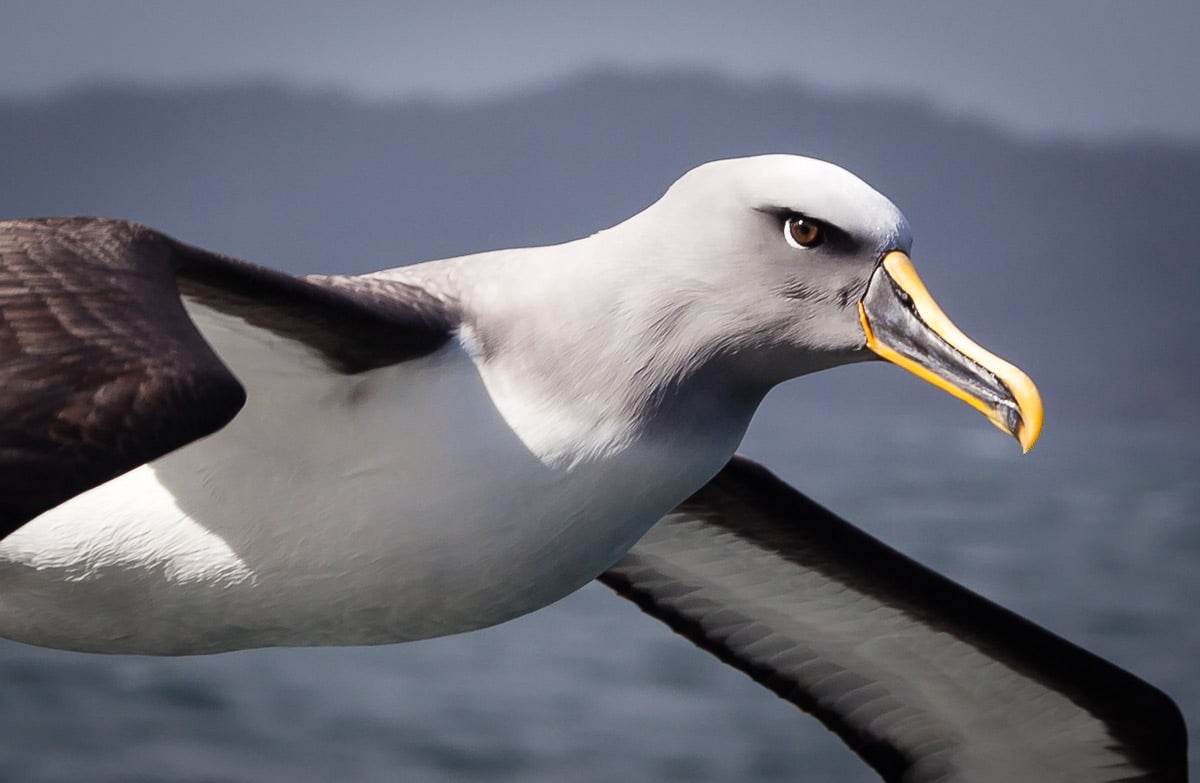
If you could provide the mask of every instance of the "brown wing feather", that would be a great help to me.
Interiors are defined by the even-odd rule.
[[[102,219],[72,218],[0,222],[0,537],[73,496],[221,428],[238,413],[246,393],[193,325],[180,301],[180,289],[208,305],[312,346],[336,372],[355,372],[429,353],[449,339],[454,313],[419,289],[408,287],[354,289],[334,278],[309,282],[191,247],[137,224]]]
[[[314,276],[299,278],[172,241],[176,256],[179,292],[251,324],[304,343],[322,355],[333,370],[353,374],[423,356],[444,344],[457,324],[458,314],[454,305],[433,296],[417,286],[393,280],[350,276]]]

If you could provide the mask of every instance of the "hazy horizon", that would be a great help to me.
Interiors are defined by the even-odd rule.
[[[279,0],[193,4],[116,0],[88,5],[59,0],[4,0],[0,45],[0,95],[37,94],[101,82],[164,85],[275,80],[307,89],[335,89],[376,99],[423,96],[458,101],[511,95],[600,68],[636,73],[696,69],[745,82],[784,82],[847,96],[898,96],[926,101],[953,116],[989,122],[1013,132],[1040,137],[1098,139],[1132,136],[1200,140],[1200,102],[1189,88],[1200,70],[1200,56],[1191,34],[1200,24],[1200,6],[1179,0],[1143,7],[1108,1],[1063,0],[1047,4],[925,2],[899,5],[879,0],[850,4],[796,4],[778,0],[756,0],[736,5],[676,0],[648,5],[622,0],[599,7],[566,6],[540,0],[512,8],[483,3],[436,4],[363,0],[335,5]]]

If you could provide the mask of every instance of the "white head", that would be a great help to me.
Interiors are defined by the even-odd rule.
[[[889,200],[843,168],[814,159],[785,154],[709,162],[683,175],[656,204],[604,234],[626,247],[638,278],[654,280],[626,296],[645,299],[629,311],[661,311],[649,321],[671,325],[663,340],[678,348],[676,375],[716,375],[727,381],[765,389],[785,379],[832,366],[881,356],[906,368],[982,410],[994,423],[1018,437],[1027,449],[1040,430],[1041,406],[1035,388],[1024,374],[971,342],[946,319],[918,280],[908,258],[912,242],[908,221]]]

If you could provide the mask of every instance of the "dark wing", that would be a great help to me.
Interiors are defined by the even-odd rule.
[[[659,523],[601,580],[685,637],[817,717],[889,781],[1185,781],[1186,733],[1181,713],[1169,697],[1136,677],[901,555],[803,496],[753,462],[737,456],[717,477]]]
[[[118,221],[79,218],[0,222],[0,538],[69,498],[223,427],[243,405],[246,393],[195,328],[181,304],[180,292],[210,307],[308,345],[336,372],[356,372],[422,355],[442,345],[452,333],[453,315],[442,303],[417,288],[394,282],[355,283],[353,278],[300,279],[190,247],[144,227]]]

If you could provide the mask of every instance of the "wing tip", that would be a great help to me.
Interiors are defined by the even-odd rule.
[[[806,520],[809,534],[821,535],[824,542],[877,553],[887,548],[891,563],[906,563],[905,573],[921,584],[898,585],[928,594],[931,588],[950,587],[960,600],[940,602],[951,611],[948,618],[972,645],[994,654],[1014,668],[1058,691],[1105,726],[1112,741],[1111,750],[1125,758],[1133,780],[1174,783],[1187,780],[1187,725],[1178,704],[1163,691],[1104,659],[967,590],[866,535],[779,479],[768,468],[737,454],[716,478],[682,504],[697,512],[722,506],[747,493],[772,507],[775,512]],[[796,693],[770,671],[756,669],[679,616],[638,589],[636,571],[614,572],[639,563],[626,559],[601,580],[688,640],[741,670],[782,697],[814,715],[887,780],[925,779],[913,768],[919,759],[907,755],[904,750],[845,722],[803,693]],[[752,533],[753,522],[743,518],[737,527],[742,534]],[[977,608],[987,607],[987,623],[981,626]],[[919,607],[905,607],[916,616],[925,616]],[[758,543],[769,548],[773,542],[765,538]],[[836,537],[816,531],[827,527]],[[1020,643],[1013,647],[1012,633]]]

